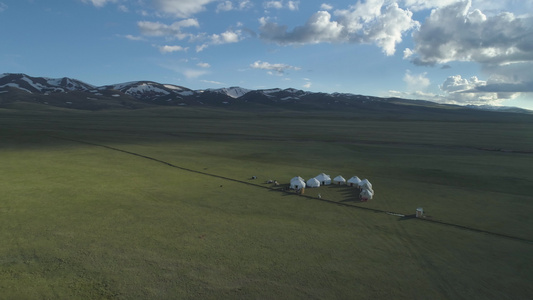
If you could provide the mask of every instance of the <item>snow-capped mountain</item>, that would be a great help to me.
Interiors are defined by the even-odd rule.
[[[251,91],[251,90],[239,87],[228,87],[230,88],[213,89],[209,89],[205,91],[226,95],[234,99],[239,98]]]
[[[178,98],[187,97],[193,95],[195,92],[184,87],[168,84],[162,84],[150,81],[135,81],[133,82],[128,82],[119,84],[109,85],[97,88],[98,91],[112,90],[116,90],[140,100],[154,100],[164,98]]]
[[[141,108],[156,105],[179,106],[237,106],[250,107],[281,106],[291,109],[357,109],[363,109],[368,112],[380,112],[387,111],[396,113],[400,111],[404,114],[439,109],[446,105],[424,101],[410,100],[395,98],[383,98],[343,93],[315,93],[292,88],[284,89],[277,88],[252,90],[239,87],[199,90],[192,90],[181,86],[169,84],[163,84],[151,81],[136,81],[97,87],[75,79],[67,78],[55,78],[34,77],[23,74],[0,74],[0,104],[22,101],[38,103],[54,106],[93,110],[111,108]],[[486,107],[462,107],[467,110],[486,110],[510,112],[533,113],[522,109]]]
[[[95,88],[91,85],[78,80],[65,77],[63,78],[55,78],[33,77],[23,74],[13,74],[5,73],[0,75],[0,90],[5,89],[8,87],[16,88],[31,93],[42,93],[40,94],[74,91],[85,91]]]

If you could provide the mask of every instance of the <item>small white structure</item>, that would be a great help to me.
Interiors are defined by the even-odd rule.
[[[358,187],[360,182],[361,182],[361,178],[360,180],[358,176],[354,176],[352,177],[347,181],[347,185],[354,187],[352,186]]]
[[[420,218],[422,217],[424,212],[423,213],[423,209],[424,208],[420,207],[416,209],[416,218]]]
[[[319,181],[321,185],[330,185],[331,183],[331,177],[328,175],[324,173],[318,174],[315,178]]]
[[[306,183],[306,186],[309,187],[313,188],[316,187],[320,187],[320,185],[321,185],[319,180],[315,178],[313,178],[309,179]]]
[[[306,187],[306,184],[304,180],[300,177],[297,178],[293,178],[290,183],[290,188],[295,190],[299,190],[302,189]]]
[[[337,185],[347,184],[346,183],[346,182],[345,178],[340,175],[339,175],[333,179],[333,183]]]
[[[299,180],[300,181],[304,181],[305,183],[305,181],[302,177],[298,176],[294,177],[290,180],[290,182]]]
[[[361,201],[367,201],[372,199],[373,197],[373,193],[372,191],[367,189],[363,189],[360,194],[359,197]]]
[[[359,188],[362,189],[368,189],[372,190],[372,184],[366,179],[364,179],[359,182]]]

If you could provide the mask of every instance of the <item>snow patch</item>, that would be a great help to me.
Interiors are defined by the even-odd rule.
[[[0,86],[0,88],[7,87],[12,87],[23,90],[29,93],[33,93],[27,89],[20,87],[18,84],[14,83],[10,83]]]
[[[162,85],[166,88],[173,90],[183,90],[183,88],[179,87],[180,86],[170,85]]]

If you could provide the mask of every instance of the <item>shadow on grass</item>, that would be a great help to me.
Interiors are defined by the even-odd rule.
[[[399,218],[398,221],[404,221],[414,219],[416,219],[416,214],[412,214],[410,215],[406,215],[402,217]]]

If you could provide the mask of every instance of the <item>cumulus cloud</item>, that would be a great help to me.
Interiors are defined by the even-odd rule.
[[[281,9],[285,8],[290,10],[295,11],[299,9],[299,3],[300,1],[268,1],[263,3],[264,8],[269,9],[271,8],[276,9]]]
[[[239,42],[241,38],[242,32],[239,30],[235,31],[229,30],[223,33],[219,34],[214,34],[210,36],[212,44],[218,45],[222,44],[233,43]]]
[[[406,7],[412,11],[418,11],[427,9],[444,7],[458,2],[462,0],[404,0],[402,1]]]
[[[242,40],[242,30],[228,30],[220,34],[213,34],[208,36],[207,39],[208,41],[200,45],[196,46],[196,52],[200,52],[212,45],[221,45],[225,44],[236,43]],[[206,39],[205,35],[204,37],[196,37],[199,39]]]
[[[266,70],[269,71],[269,74],[273,74],[282,75],[284,74],[286,70],[300,70],[300,68],[298,67],[293,66],[284,64],[276,63],[278,64],[273,64],[266,62],[260,61],[256,61],[250,65],[251,68],[256,69]]]
[[[265,8],[272,8],[279,9],[283,8],[283,5],[282,1],[267,1],[269,2],[265,2],[264,5]]]
[[[328,11],[333,9],[333,6],[331,4],[324,3],[322,4],[321,4],[320,8],[322,9],[320,10],[324,10]]]
[[[409,59],[417,65],[427,65],[444,64],[442,68],[449,68],[448,62],[458,61],[475,62],[481,64],[481,69],[488,79],[484,81],[474,77],[469,79],[463,78],[459,75],[448,77],[441,87],[447,98],[458,103],[494,103],[516,97],[521,93],[528,93],[533,92],[533,71],[533,17],[529,16],[518,17],[506,11],[495,15],[485,15],[480,9],[472,9],[470,1],[460,1],[451,5],[433,10],[431,14],[413,35],[415,46],[413,50],[407,48],[404,52],[404,58]]]
[[[142,34],[148,36],[161,36],[174,37],[179,39],[183,39],[191,35],[183,33],[181,29],[185,27],[199,27],[199,22],[195,19],[185,19],[168,25],[157,22],[141,21],[137,23],[138,26]]]
[[[418,22],[412,19],[412,12],[401,9],[396,2],[384,7],[384,0],[369,0],[363,3],[359,2],[348,9],[335,11],[338,20],[333,20],[331,15],[327,10],[319,11],[312,15],[304,25],[288,30],[287,26],[275,23],[266,18],[260,18],[260,37],[265,40],[283,45],[298,44],[313,44],[326,42],[333,43],[373,43],[381,47],[385,55],[394,55],[396,44],[402,41],[402,35],[406,32],[419,26]]]
[[[238,2],[226,1],[220,2],[217,6],[216,12],[219,13],[219,12],[223,12],[235,10],[245,10],[251,8],[253,5],[250,0],[242,0]]]
[[[444,102],[463,104],[469,104],[480,105],[487,104],[492,105],[499,104],[504,100],[510,99],[514,97],[512,93],[481,92],[481,90],[487,85],[487,81],[479,80],[476,76],[472,76],[469,80],[458,75],[448,77],[440,87],[440,88],[444,93],[445,91]]]
[[[159,47],[159,51],[164,54],[167,53],[178,52],[187,51],[188,49],[181,46],[176,45],[174,46],[165,45]]]
[[[494,16],[487,16],[477,9],[471,10],[471,1],[462,1],[452,5],[434,10],[425,22],[413,36],[416,47],[411,51],[417,55],[412,61],[417,64],[431,65],[453,61],[473,61],[485,64],[501,64],[525,61],[533,61],[533,17],[516,17],[512,13],[504,12]]]

